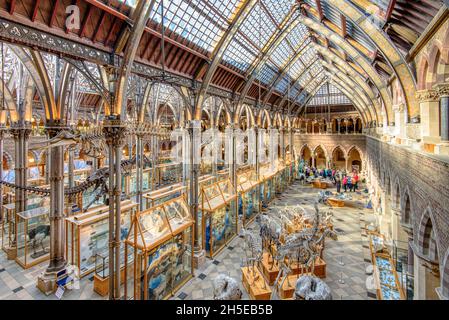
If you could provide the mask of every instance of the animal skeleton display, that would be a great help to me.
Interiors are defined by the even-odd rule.
[[[44,241],[50,234],[50,225],[40,225],[35,228],[29,231],[27,235],[28,239],[31,243],[32,249],[33,247],[33,252],[32,256],[36,256],[45,254],[46,252],[44,245]],[[38,246],[42,246],[42,251],[38,252],[36,250]]]
[[[297,206],[290,210],[286,208],[279,211],[277,215],[279,219],[275,215],[273,216],[262,215],[258,220],[260,227],[260,233],[262,240],[263,248],[267,249],[271,257],[271,262],[270,271],[275,265],[279,266],[279,271],[275,284],[275,288],[272,297],[277,293],[278,287],[283,285],[286,280],[289,286],[288,277],[291,272],[291,263],[296,262],[296,265],[309,271],[313,276],[315,269],[315,264],[316,260],[321,254],[324,244],[325,238],[329,237],[336,240],[338,235],[331,228],[331,222],[332,214],[328,213],[321,214],[319,210],[317,201],[314,206],[315,212],[312,227],[305,228],[298,232],[287,234],[283,223],[279,223],[278,220],[288,222],[296,219],[304,223],[305,219],[305,211],[302,207]]]
[[[242,292],[239,287],[238,283],[235,279],[224,274],[219,274],[213,281],[214,300],[241,300]]]
[[[256,235],[243,228],[242,231],[244,237],[245,243],[246,266],[251,266],[254,278],[256,275],[255,268],[258,266],[262,259],[263,251],[260,239],[258,239]],[[256,281],[255,277],[253,281]],[[264,284],[265,286],[265,281]]]

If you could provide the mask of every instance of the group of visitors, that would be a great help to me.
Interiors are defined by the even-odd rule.
[[[328,178],[336,185],[337,191],[340,194],[343,187],[344,192],[357,192],[359,185],[359,181],[360,179],[357,170],[353,170],[350,174],[343,170],[344,171],[329,168],[320,170],[314,167],[306,165],[302,160],[299,168],[305,179],[309,177],[319,178],[320,177],[325,179]]]

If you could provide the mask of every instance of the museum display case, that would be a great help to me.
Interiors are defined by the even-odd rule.
[[[257,179],[256,174],[253,170],[248,170],[250,171],[243,172],[237,176],[238,207],[238,213],[242,220],[244,226],[251,222],[260,211],[260,192],[259,187],[260,183]]]
[[[145,207],[147,209],[164,203],[174,198],[177,198],[186,193],[187,187],[182,185],[180,182],[176,184],[148,192],[143,195]]]
[[[130,232],[127,238],[125,248],[125,260],[132,255],[134,260],[132,267],[125,261],[125,299],[128,299],[128,285],[129,283],[133,289],[129,294],[136,300],[159,300],[166,299],[174,295],[177,290],[193,276],[193,254],[192,250],[193,244],[193,220],[184,196],[181,196],[137,214],[133,220]]]
[[[48,259],[50,250],[50,224],[49,217],[50,207],[48,206],[34,208],[23,212],[16,213],[16,231],[17,229],[16,244],[17,252],[15,260],[18,264],[24,268],[29,268]]]
[[[199,221],[202,221],[202,227],[201,240],[207,255],[212,258],[215,255],[236,235],[237,231],[236,193],[229,179],[226,179],[201,188],[199,200]]]
[[[6,252],[10,257],[11,259],[15,259],[17,251],[16,242],[16,227],[18,218],[15,211],[15,202],[11,202],[3,205],[3,216],[1,220],[1,229],[2,250]],[[43,197],[35,195],[29,195],[26,205],[26,209],[30,210],[41,207],[45,207],[49,205],[49,197]],[[10,198],[14,198],[13,194]],[[13,248],[13,252],[11,251]]]
[[[381,300],[405,300],[405,295],[402,288],[395,264],[385,245],[385,239],[383,235],[375,232],[368,232],[369,242],[369,246],[371,251],[372,259],[371,259],[374,267],[374,271],[373,275],[377,290],[377,297]]]
[[[43,184],[45,184],[45,178],[42,173],[46,174],[45,173],[44,171],[44,167],[43,165],[41,166],[34,166],[27,169],[27,181],[28,185],[33,186],[39,186]]]
[[[137,194],[137,170],[134,169],[128,176],[124,176],[122,182],[123,180],[124,185],[122,187],[122,191],[127,195],[131,197],[136,196]],[[146,168],[142,170],[142,192],[146,192],[151,189],[151,186],[152,168]]]
[[[271,202],[274,198],[275,194],[275,181],[276,172],[270,171],[270,168],[268,166],[264,166],[260,168],[261,185],[260,183],[260,200],[263,208],[267,208]]]
[[[83,213],[72,216],[66,219],[66,254],[68,262],[78,267],[80,272],[80,278],[92,273],[95,269],[97,255],[102,256],[107,256],[109,245],[109,206],[102,205],[91,209]],[[121,241],[125,240],[130,228],[131,221],[137,211],[137,204],[129,200],[121,201]],[[99,273],[101,268],[97,268]]]
[[[155,169],[154,179],[153,184],[154,182],[154,188],[157,188],[163,186],[174,184],[180,182],[182,179],[182,165],[173,163],[166,163],[162,164],[158,164]]]

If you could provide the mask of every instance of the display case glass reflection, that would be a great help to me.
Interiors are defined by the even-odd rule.
[[[202,231],[200,240],[202,242],[208,256],[212,257],[217,253],[236,235],[237,229],[236,195],[233,187],[228,178],[227,180],[217,182],[209,186],[201,188],[200,199],[199,213],[202,223]]]
[[[80,276],[82,277],[94,271],[96,263],[97,256],[107,256],[109,244],[109,206],[99,206],[88,211],[71,217],[66,220],[67,244],[67,258],[70,263],[77,266],[80,271]],[[124,241],[127,237],[132,219],[136,212],[137,208],[137,204],[127,200],[121,203],[121,213],[122,211],[120,231],[121,229],[120,240]],[[102,270],[102,274],[106,276],[108,275],[106,270]],[[107,264],[103,267],[107,269]]]
[[[188,188],[179,183],[174,185],[169,186],[155,190],[147,192],[142,196],[145,200],[146,209],[162,204],[172,199],[177,198],[184,194]]]
[[[255,216],[260,210],[260,190],[259,183],[254,172],[252,170],[240,173],[237,178],[238,186],[238,211],[239,215],[242,219],[244,225],[247,225]]]
[[[22,212],[16,214],[17,232],[17,251],[16,262],[24,268],[28,268],[48,259],[50,250],[50,223],[49,218],[50,206],[40,207]]]
[[[182,165],[180,164],[170,163],[166,163],[164,164],[160,164],[156,166],[155,179],[155,186],[157,187],[164,186],[176,183],[181,181],[182,175]]]
[[[131,246],[136,257],[134,268],[135,277],[134,282],[134,299],[155,300],[167,299],[171,295],[192,276],[192,240],[192,228],[193,222],[184,196],[182,196],[155,207],[153,207],[138,214],[133,222],[131,231],[126,242],[127,246]],[[125,284],[125,295],[127,297],[127,284]]]

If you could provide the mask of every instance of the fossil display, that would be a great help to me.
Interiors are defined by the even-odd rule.
[[[213,281],[214,300],[241,300],[242,292],[239,287],[238,283],[235,279],[224,274],[219,274]]]
[[[321,279],[314,276],[308,275],[304,275],[299,277],[296,283],[295,288],[295,300],[332,300],[332,296],[331,291],[328,285]]]

